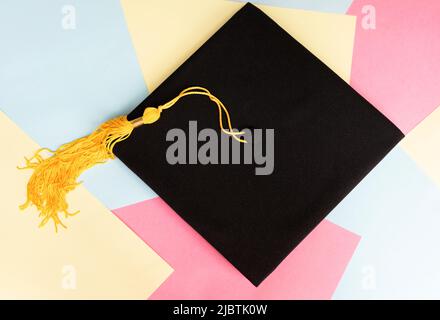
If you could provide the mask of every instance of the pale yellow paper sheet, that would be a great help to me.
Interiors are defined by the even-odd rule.
[[[243,3],[233,1],[217,0],[121,0],[129,30],[148,89],[152,91],[207,40],[237,11],[242,7]],[[261,9],[346,81],[349,82],[356,21],[354,16],[306,11],[265,6],[259,5]]]
[[[434,112],[423,121],[404,138],[401,143],[402,147],[428,176],[436,182],[440,187],[440,106]]]
[[[39,218],[35,209],[20,211],[18,207],[25,199],[25,188],[27,180],[31,173],[29,170],[17,171],[16,166],[24,163],[23,157],[30,155],[39,147],[8,118],[0,111],[0,149],[2,153],[0,159],[0,212],[1,216],[0,231],[0,299],[146,299],[168,276],[172,270],[167,264],[112,213],[108,210],[81,186],[73,192],[69,199],[72,210],[81,209],[80,213],[73,218],[67,220],[68,229],[62,229],[55,233],[53,225],[49,224],[45,228],[38,229]]]

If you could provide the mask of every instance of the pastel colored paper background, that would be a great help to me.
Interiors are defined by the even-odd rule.
[[[258,0],[256,1],[249,1],[258,4],[263,4],[273,6],[277,6],[285,8],[294,8],[298,9],[318,11],[338,13],[345,13],[349,7],[353,0]],[[245,0],[237,0],[235,1],[248,2]]]
[[[432,112],[440,103],[440,65],[437,60],[440,55],[440,1],[434,0],[423,0],[419,1],[405,0],[394,1],[372,0],[355,0],[348,11],[349,14],[358,16],[352,70],[351,85],[357,90],[400,128],[406,134]],[[368,11],[362,11],[371,7],[375,9],[376,19],[376,29],[364,29],[363,27],[369,18]]]
[[[360,235],[361,241],[334,295],[334,299],[427,299],[440,297],[440,279],[439,275],[440,265],[440,256],[436,247],[440,240],[440,234],[437,229],[440,224],[440,191],[430,178],[426,177],[411,158],[398,146],[376,167],[328,217],[333,222]]]
[[[405,139],[402,143],[403,149],[410,155],[429,177],[435,181],[440,187],[440,106],[426,119],[413,130]]]
[[[440,77],[437,60],[439,47],[438,24],[439,3],[432,1],[413,2],[409,1],[355,1],[348,12],[358,16],[354,51],[351,84],[405,132],[411,132],[401,143],[329,216],[330,220],[360,235],[361,241],[334,295],[335,299],[359,299],[440,298],[438,273],[440,258],[435,249],[439,240],[438,236],[439,188],[434,182],[439,181],[438,142],[439,133],[438,110],[423,121],[439,104],[440,95],[439,90]],[[374,5],[376,16],[376,30],[367,30],[362,27],[364,6]],[[421,121],[416,130],[410,131]]]
[[[144,99],[147,93],[126,26],[120,4],[118,0],[73,1],[55,0],[30,1],[26,0],[6,0],[0,2],[0,22],[4,27],[0,28],[0,38],[2,42],[0,53],[0,110],[4,112],[40,145],[55,148],[65,142],[87,134],[102,122],[112,117],[129,112],[135,105]],[[116,208],[156,196],[144,183],[118,160],[110,162],[105,166],[98,166],[86,172],[82,177],[87,188],[109,208]],[[74,5],[75,9],[77,29],[73,30],[66,30],[62,28],[63,9],[66,4]]]
[[[0,268],[0,299],[145,299],[168,277],[172,270],[167,264],[120,221],[81,186],[69,198],[72,211],[81,207],[81,212],[71,219],[67,219],[68,229],[56,233],[51,222],[43,229],[37,228],[40,221],[36,208],[30,208],[23,212],[17,206],[26,200],[26,184],[31,172],[17,170],[17,165],[24,162],[23,156],[35,150],[39,147],[8,118],[0,111],[0,147],[3,151],[0,160],[0,192],[2,196],[0,206],[2,221],[0,228],[1,239],[0,244],[1,259]]]
[[[188,0],[184,1],[162,0],[121,0],[128,28],[148,88],[151,92],[197,49],[235,13],[244,4],[235,2],[220,0]],[[354,36],[355,18],[350,16],[279,8],[266,6],[258,6],[266,13],[344,79],[349,82]],[[162,25],[158,31],[157,25]],[[162,21],[169,22],[164,25]]]
[[[249,288],[245,282],[238,280],[236,271],[205,241],[180,219],[141,181],[118,160],[95,168],[82,177],[87,188],[109,208],[120,208],[114,212],[177,269],[151,298],[157,299],[167,297],[220,297],[224,295],[259,298],[329,298],[359,240],[360,242],[333,297],[337,299],[378,298],[439,298],[438,274],[440,257],[436,250],[438,225],[440,168],[439,162],[440,114],[439,109],[421,123],[440,103],[439,42],[440,4],[434,0],[410,1],[354,0],[347,13],[358,17],[354,39],[355,17],[282,9],[289,8],[344,13],[351,1],[262,0],[257,2],[278,7],[263,9],[323,60],[407,134],[421,122],[332,213],[284,262],[258,289]],[[129,111],[153,89],[243,4],[238,1],[206,0],[174,1],[174,11],[168,1],[140,0],[74,0],[70,2],[76,9],[78,27],[75,31],[61,29],[62,8],[66,3],[60,0],[5,0],[0,3],[2,49],[0,53],[0,109],[40,144],[51,147],[89,132],[107,118]],[[145,297],[172,271],[165,266],[151,284],[139,283],[128,293],[130,280],[117,279],[109,284],[109,295]],[[109,270],[99,267],[108,257],[96,260],[93,274],[98,285],[93,290],[91,282],[77,295],[102,297],[103,277],[118,278]],[[164,263],[145,246],[141,255],[117,266],[142,273],[149,257],[164,267]],[[226,283],[237,280],[237,294],[215,282],[211,287],[208,275],[202,272],[204,266],[219,269]],[[365,5],[373,5],[376,10],[376,30],[366,30],[362,26],[365,15],[362,11]],[[104,217],[110,216],[82,187],[74,197],[81,207],[94,203]],[[181,236],[185,241],[163,241],[158,229],[149,231],[148,222]],[[13,216],[23,229],[34,227],[38,219],[30,213]],[[159,13],[167,23],[159,19],[142,19],[146,11]],[[18,139],[29,139],[9,121],[5,120]],[[50,291],[58,282],[52,284],[45,294],[59,297],[75,293]],[[104,254],[127,254],[122,243],[118,250],[107,250]],[[81,215],[69,221],[69,225],[82,225],[83,210]],[[14,214],[16,207],[10,201],[0,204]],[[5,244],[16,236],[5,232],[1,238]],[[337,251],[334,247],[345,239],[348,245]],[[325,263],[329,251],[338,258]],[[187,253],[197,264],[182,258],[182,252]],[[354,41],[353,67],[350,71],[353,37]],[[132,239],[130,230],[119,235]],[[131,6],[143,10],[131,15]],[[196,283],[194,292],[184,286]],[[22,292],[35,293],[34,286]],[[304,281],[315,275],[319,277],[313,281]],[[87,251],[87,256],[94,261],[91,252]],[[24,267],[23,274],[32,272]]]
[[[330,299],[343,272],[354,251],[359,240],[358,236],[328,221],[324,221],[280,264],[276,270],[257,287],[252,284],[240,273],[222,256],[160,199],[154,199],[116,210],[115,213],[145,241],[154,247],[161,256],[169,262],[175,271],[161,287],[152,295],[150,299]]]

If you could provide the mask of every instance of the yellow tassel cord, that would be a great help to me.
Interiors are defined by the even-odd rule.
[[[184,90],[176,97],[167,103],[156,108],[146,108],[142,117],[129,121],[123,116],[107,121],[91,134],[63,145],[54,151],[44,148],[37,150],[32,158],[26,159],[26,166],[18,169],[33,169],[34,171],[27,185],[27,201],[19,208],[24,209],[34,204],[40,213],[41,220],[40,227],[52,220],[57,231],[58,225],[65,227],[58,214],[62,213],[66,218],[79,212],[69,213],[66,195],[80,183],[76,180],[84,171],[98,164],[114,158],[113,148],[116,144],[128,138],[136,127],[145,124],[151,124],[158,120],[162,111],[170,108],[181,98],[190,95],[204,95],[217,104],[219,115],[219,125],[223,133],[230,135],[239,142],[246,143],[244,139],[238,138],[243,132],[233,132],[229,113],[221,101],[206,89],[201,87],[191,87]],[[224,111],[229,131],[224,129],[222,115]],[[53,155],[44,159],[42,152],[48,152]]]

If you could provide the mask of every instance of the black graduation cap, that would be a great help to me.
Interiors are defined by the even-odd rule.
[[[127,116],[111,120],[102,125],[92,134],[62,146],[49,158],[43,159],[38,150],[33,158],[27,160],[27,167],[35,170],[28,184],[28,200],[24,207],[32,203],[41,211],[44,224],[51,219],[57,224],[62,224],[57,214],[63,212],[68,215],[65,195],[75,187],[77,176],[92,166],[113,157],[113,152],[166,202],[255,285],[260,284],[278,265],[403,137],[402,133],[384,116],[325,65],[267,16],[251,4],[246,4],[217,32],[134,110]],[[237,129],[249,129],[244,137],[248,144],[238,143],[234,136],[221,134],[213,100],[220,106],[214,95],[225,104]],[[153,110],[192,85],[207,88],[213,95],[180,95],[172,100],[173,110],[162,115],[159,122],[160,108]],[[155,122],[147,127],[138,124]]]
[[[403,137],[402,133],[373,106],[272,20],[252,4],[246,4],[217,32],[134,110],[127,118],[132,119],[140,117],[146,107],[159,105],[173,97],[184,88],[195,85],[207,88],[227,105],[236,128],[263,129],[263,149],[267,149],[267,129],[273,129],[273,173],[257,175],[254,166],[244,163],[244,159],[238,164],[188,164],[190,155],[186,154],[187,164],[170,164],[166,157],[167,150],[172,142],[166,141],[167,132],[174,127],[180,129],[189,136],[189,121],[197,121],[197,129],[218,128],[218,120],[212,110],[212,101],[196,96],[191,96],[181,100],[153,126],[141,126],[130,139],[116,147],[116,155],[242,273],[255,285],[260,284],[278,265]],[[187,154],[192,142],[187,140]]]

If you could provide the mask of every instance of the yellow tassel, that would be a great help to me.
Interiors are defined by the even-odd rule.
[[[41,220],[40,227],[52,220],[57,231],[58,225],[65,227],[58,214],[63,213],[66,218],[77,213],[68,211],[68,204],[65,196],[80,183],[76,180],[84,171],[98,164],[114,158],[113,148],[118,143],[128,138],[136,127],[145,124],[151,124],[159,119],[162,111],[171,107],[181,98],[188,95],[204,95],[217,104],[219,115],[219,124],[222,132],[231,136],[238,141],[245,143],[245,140],[237,137],[244,132],[233,132],[229,114],[223,103],[206,89],[201,87],[191,87],[182,91],[176,98],[157,108],[146,108],[143,117],[128,121],[126,115],[105,122],[91,134],[63,145],[54,151],[44,148],[37,150],[32,158],[26,159],[26,166],[18,169],[33,169],[34,171],[27,185],[27,201],[19,208],[24,209],[34,204],[40,213]],[[223,126],[222,115],[223,111],[226,116],[229,131],[225,130]],[[48,152],[53,155],[44,159],[42,152]]]
[[[103,124],[94,132],[90,135],[63,145],[55,151],[51,151],[43,148],[37,151],[32,158],[26,160],[26,165],[23,169],[29,168],[34,170],[33,174],[30,179],[27,186],[27,202],[19,207],[24,210],[31,204],[35,205],[39,211],[42,218],[40,227],[45,225],[52,218],[56,228],[58,224],[65,227],[57,214],[64,213],[65,217],[76,214],[68,212],[68,205],[66,199],[66,195],[78,185],[77,178],[86,170],[99,163],[103,163],[110,159],[114,159],[113,148],[115,144],[128,138],[133,130],[134,126],[126,117],[120,117],[111,120]],[[52,153],[51,157],[44,159],[40,153],[44,151],[48,151]]]

